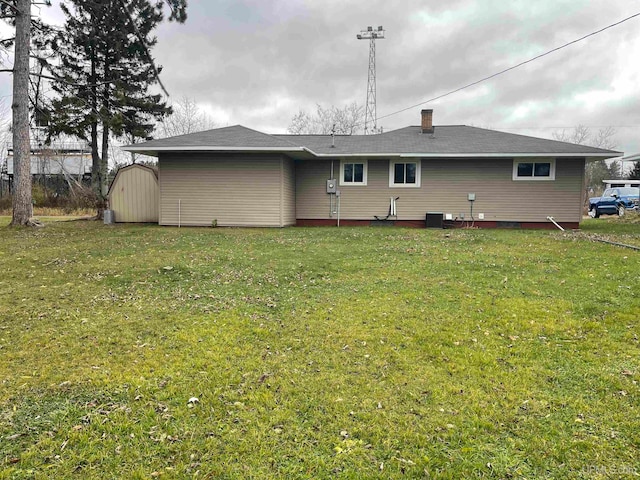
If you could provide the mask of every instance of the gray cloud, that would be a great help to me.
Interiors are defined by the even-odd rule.
[[[640,8],[625,0],[598,2],[586,0],[531,0],[438,1],[408,0],[401,2],[382,1],[242,0],[191,1],[188,8],[189,17],[185,25],[166,23],[157,31],[158,43],[153,54],[164,67],[162,78],[173,98],[191,97],[214,114],[219,124],[240,124],[270,132],[284,132],[292,116],[300,109],[314,110],[316,102],[325,106],[365,102],[369,42],[356,40],[355,34],[368,25],[384,25],[388,37],[377,42],[378,116],[393,112],[487,76],[635,13]],[[509,128],[536,127],[528,133],[550,137],[552,130],[542,127],[583,125],[640,125],[637,113],[640,69],[636,61],[640,54],[640,17],[484,83],[432,103],[379,121],[388,130],[419,122],[419,108],[433,107],[436,124],[470,124]],[[640,151],[639,128],[618,128],[619,146],[628,152]]]

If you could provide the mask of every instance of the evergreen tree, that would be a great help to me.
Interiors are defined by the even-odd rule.
[[[588,162],[586,166],[586,178],[587,184],[595,193],[600,194],[604,189],[604,180],[615,179],[621,178],[621,165],[619,161],[615,160],[610,161],[600,160]]]
[[[159,81],[157,69],[149,51],[157,43],[151,33],[163,19],[162,3],[148,0],[66,0],[60,5],[66,17],[65,26],[52,43],[52,48],[58,55],[60,62],[52,71],[58,80],[52,84],[59,97],[51,103],[49,135],[72,134],[90,142],[92,158],[92,185],[98,201],[98,215],[102,213],[106,196],[110,136],[150,139],[156,121],[172,111],[160,96],[149,93],[150,87]],[[170,20],[185,21],[186,0],[170,0],[171,10]]]
[[[635,162],[633,170],[629,173],[628,178],[628,179],[633,180],[640,180],[640,161],[636,162]]]

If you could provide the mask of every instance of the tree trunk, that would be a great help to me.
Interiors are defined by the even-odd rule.
[[[106,199],[108,191],[108,178],[109,138],[109,129],[107,125],[103,122],[101,154],[100,177],[101,175],[101,193],[102,197]]]
[[[90,66],[91,70],[90,78],[92,92],[91,103],[93,119],[91,123],[91,138],[90,142],[92,161],[91,184],[96,200],[96,218],[99,220],[103,219],[105,204],[105,198],[103,193],[102,160],[99,155],[98,142],[98,118],[99,120],[98,105],[97,72],[97,57],[95,41],[95,33],[92,37],[90,60],[91,64]]]
[[[102,194],[102,182],[101,178],[102,160],[99,155],[98,146],[98,126],[97,121],[94,120],[91,125],[91,141],[90,139],[92,162],[91,183],[92,189],[95,195],[97,212],[95,217],[99,220],[103,218],[104,204],[104,197]]]
[[[31,19],[30,14],[31,0],[16,0],[16,10],[15,55],[13,73],[13,150],[14,172],[13,205],[13,215],[11,225],[30,225],[33,211],[29,121],[28,98],[29,76],[29,56]]]
[[[109,148],[109,137],[110,131],[109,126],[106,120],[109,116],[110,107],[109,103],[110,87],[109,83],[105,82],[103,86],[102,110],[104,114],[102,122],[102,134],[101,157],[101,167],[100,171],[101,183],[101,195],[105,200],[105,206],[108,190],[108,170]],[[105,80],[110,80],[109,51],[107,47],[104,58],[104,76]]]
[[[100,115],[102,130],[102,137],[100,155],[98,156],[99,162],[96,182],[94,186],[98,195],[98,218],[104,218],[104,210],[107,206],[108,173],[109,139],[109,128],[105,119],[108,118],[109,106],[108,98],[109,92],[108,90],[109,86],[106,82],[103,87],[101,107],[100,109],[101,115]],[[106,51],[104,61],[104,69],[103,74],[105,79],[109,79],[109,72],[108,53]],[[96,100],[96,108],[98,102]]]

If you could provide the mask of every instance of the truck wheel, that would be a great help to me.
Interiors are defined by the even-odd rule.
[[[625,212],[625,207],[621,205],[619,206],[618,207],[618,216],[624,216]]]
[[[599,218],[600,215],[595,205],[593,205],[591,206],[590,215],[594,218]]]

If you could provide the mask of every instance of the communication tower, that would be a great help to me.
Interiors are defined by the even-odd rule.
[[[365,135],[379,133],[377,126],[376,101],[376,76],[375,53],[375,41],[378,39],[385,39],[383,26],[378,26],[376,30],[371,26],[367,26],[367,30],[363,30],[356,36],[360,40],[370,40],[367,92],[367,98],[365,110],[365,120],[364,131]]]

